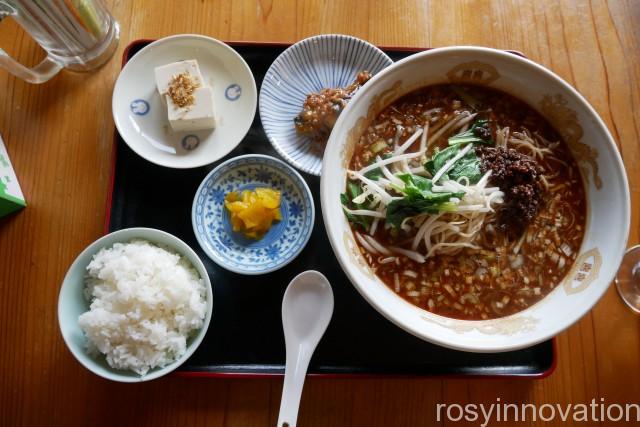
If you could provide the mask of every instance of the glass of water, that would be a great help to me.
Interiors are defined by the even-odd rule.
[[[616,277],[615,282],[620,295],[625,303],[636,313],[640,314],[640,245],[636,245],[628,249],[624,257]]]
[[[119,37],[119,28],[117,23],[100,0],[0,0],[0,19],[9,16],[16,20],[22,28],[34,38],[47,53],[47,57],[39,64],[32,68],[25,67],[9,56],[0,47],[0,67],[31,83],[41,83],[47,81],[63,68],[75,71],[90,71],[104,64],[113,54],[117,48]]]

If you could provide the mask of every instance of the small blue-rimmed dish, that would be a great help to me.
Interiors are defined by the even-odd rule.
[[[295,129],[293,120],[300,112],[308,94],[327,88],[345,87],[354,82],[359,71],[368,71],[374,75],[394,62],[382,51],[368,42],[351,36],[335,34],[312,36],[287,48],[273,63],[263,79],[259,97],[259,111],[263,127],[268,138],[275,149],[285,160],[304,172],[319,176],[321,172],[324,144],[314,141],[310,137],[298,135]]]
[[[310,189],[300,174],[284,162],[269,156],[252,154],[232,158],[219,165],[206,176],[197,190],[192,207],[192,223],[195,235],[200,245],[208,256],[221,267],[240,274],[255,275],[272,272],[288,264],[303,250],[312,233],[315,217],[315,207]],[[282,219],[274,223],[266,234],[259,240],[247,238],[241,233],[232,230],[229,214],[224,204],[224,198],[229,192],[255,189],[257,187],[267,187],[281,192],[281,208]]]

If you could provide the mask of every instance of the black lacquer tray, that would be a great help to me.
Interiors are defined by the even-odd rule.
[[[191,206],[196,189],[208,172],[217,164],[190,170],[169,169],[155,165],[143,159],[131,151],[116,132],[114,144],[113,182],[108,201],[107,231],[139,226],[162,229],[179,237],[192,247],[204,262],[212,281],[214,294],[213,315],[207,335],[196,352],[178,371],[186,375],[209,376],[230,376],[237,375],[262,376],[284,373],[285,349],[280,315],[282,296],[289,281],[301,271],[309,269],[319,270],[326,275],[332,284],[335,297],[334,316],[312,359],[309,372],[317,375],[490,376],[513,376],[542,377],[551,373],[555,365],[555,348],[553,340],[523,350],[496,354],[478,354],[455,351],[427,343],[405,332],[387,320],[370,306],[358,293],[342,271],[331,249],[323,224],[319,196],[320,177],[302,174],[314,195],[316,219],[312,237],[307,246],[294,262],[276,272],[260,276],[243,276],[224,270],[208,258],[197,243],[191,224]],[[244,58],[253,72],[258,88],[271,62],[288,46],[280,44],[229,42],[231,46]],[[251,129],[240,145],[221,161],[241,154],[258,153],[279,157],[266,139],[257,111]],[[140,40],[132,43],[125,52],[123,63],[151,41]],[[384,49],[395,60],[408,56],[420,49]]]

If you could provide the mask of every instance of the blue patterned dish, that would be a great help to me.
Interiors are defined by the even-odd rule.
[[[299,113],[308,94],[326,88],[345,87],[354,81],[358,72],[366,70],[374,75],[394,62],[384,52],[367,42],[354,37],[343,35],[319,35],[302,40],[285,50],[273,63],[265,75],[260,91],[259,100],[259,111],[263,127],[269,140],[277,152],[290,163],[302,171],[319,176],[321,172],[324,147],[305,136],[300,136],[296,133],[293,120]]]
[[[252,154],[233,158],[219,165],[206,176],[197,190],[192,207],[192,223],[197,240],[205,252],[214,262],[231,271],[242,274],[256,275],[274,271],[288,264],[302,251],[309,239],[312,232],[315,216],[314,202],[309,188],[299,173],[285,163],[270,156]],[[224,198],[227,193],[234,191],[250,190],[260,186],[269,187],[280,191],[282,220],[274,224],[261,240],[249,239],[232,230],[228,212],[224,206]]]

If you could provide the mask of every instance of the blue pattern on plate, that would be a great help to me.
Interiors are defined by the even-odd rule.
[[[150,110],[150,106],[148,102],[146,100],[142,99],[134,99],[130,104],[130,109],[132,113],[139,116],[143,116],[147,114]]]
[[[235,101],[239,99],[241,95],[242,91],[242,87],[237,84],[231,84],[226,88],[225,93],[225,98],[230,101]]]
[[[189,135],[184,136],[181,142],[183,149],[190,151],[198,147],[200,143],[200,139],[197,135],[193,134],[189,134]]]
[[[312,231],[315,217],[313,200],[309,188],[299,174],[283,162],[272,157],[260,155],[246,155],[231,159],[218,166],[206,176],[196,193],[192,210],[192,221],[197,240],[207,255],[214,261],[223,267],[235,272],[246,274],[263,274],[280,268],[292,261],[302,250],[308,241]],[[282,220],[274,224],[261,240],[249,239],[233,231],[228,212],[224,206],[224,195],[231,191],[251,190],[259,186],[270,187],[281,191],[281,206]]]
[[[302,171],[316,175],[320,175],[322,163],[323,145],[313,142],[310,138],[297,135],[293,121],[294,117],[299,114],[307,94],[331,87],[344,87],[353,82],[358,72],[365,70],[375,74],[392,64],[392,60],[383,52],[374,46],[362,40],[347,35],[320,35],[303,40],[286,49],[274,62],[268,70],[262,83],[259,98],[259,110],[263,127],[272,145],[283,158]]]

